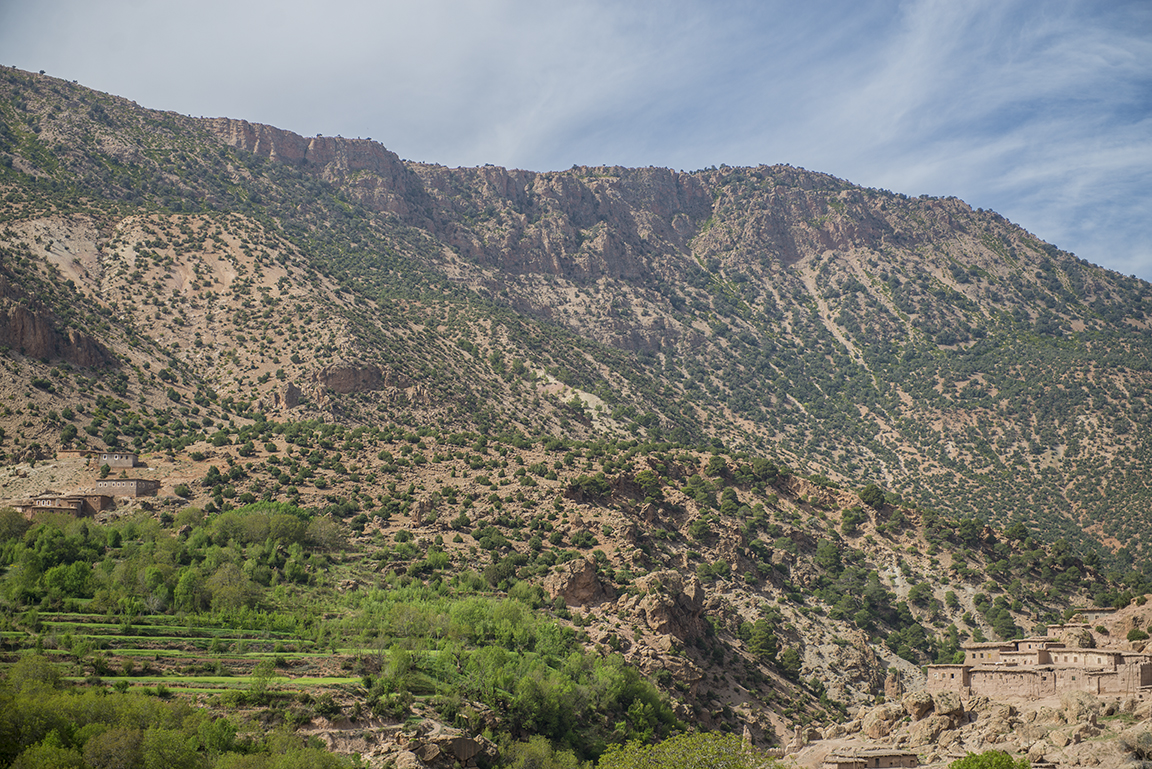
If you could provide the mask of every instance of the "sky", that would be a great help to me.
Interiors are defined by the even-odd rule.
[[[300,133],[372,138],[404,158],[453,166],[497,165],[541,171],[607,164],[683,169],[783,163],[828,173],[854,183],[913,195],[956,196],[977,207],[995,210],[1039,237],[1096,264],[1152,281],[1152,3],[1148,0],[807,0],[266,0],[99,0],[0,0],[0,63],[46,73],[136,101],[143,106],[199,116],[225,116],[269,124]]]

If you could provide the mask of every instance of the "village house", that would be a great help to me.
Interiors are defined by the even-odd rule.
[[[1093,623],[1109,618],[1115,613],[1116,609],[1112,607],[1082,607],[1075,609],[1076,614],[1082,617],[1086,623]]]
[[[141,497],[155,493],[161,486],[160,482],[155,480],[124,478],[110,478],[97,481],[97,489],[103,493],[125,497]]]
[[[38,512],[63,512],[79,516],[89,516],[101,511],[109,509],[115,505],[112,495],[97,493],[85,493],[64,495],[48,493],[14,505],[15,509],[30,520]]]
[[[127,452],[102,452],[99,454],[101,463],[106,464],[112,469],[133,468],[138,466],[138,454]]]
[[[1152,691],[1152,655],[1107,649],[1071,648],[1056,640],[1050,630],[1049,636],[1002,642],[964,644],[965,660],[963,664],[927,666],[927,691],[951,691],[966,697],[983,696],[995,699],[1009,697],[1034,699],[1069,691],[1083,691],[1093,694],[1137,695],[1144,691]]]
[[[895,767],[919,767],[919,760],[917,755],[911,752],[893,749],[855,749],[850,751],[839,751],[828,755],[823,762],[823,769],[889,769]]]

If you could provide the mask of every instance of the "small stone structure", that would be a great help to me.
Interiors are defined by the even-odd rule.
[[[125,497],[141,497],[155,493],[161,486],[159,481],[153,480],[126,478],[119,478],[115,479],[102,479],[97,482],[97,488],[105,493]]]
[[[830,753],[823,761],[823,769],[888,769],[894,767],[919,767],[919,760],[917,754],[907,751],[891,749],[860,749]]]
[[[128,452],[102,452],[99,454],[101,463],[106,464],[112,469],[133,468],[139,465],[137,454]]]
[[[1107,649],[1073,648],[1054,640],[1050,629],[1048,636],[1004,642],[965,644],[965,664],[928,665],[926,689],[930,692],[954,692],[966,697],[983,696],[993,699],[1012,697],[1035,699],[1068,691],[1082,691],[1094,694],[1137,695],[1152,688],[1152,655]]]
[[[1091,623],[1110,618],[1117,610],[1112,607],[1082,607],[1074,609],[1075,614],[1083,617],[1086,623]]]

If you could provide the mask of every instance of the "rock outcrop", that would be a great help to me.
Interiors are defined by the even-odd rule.
[[[27,357],[46,360],[63,360],[77,366],[86,367],[107,366],[114,362],[113,356],[91,337],[74,329],[60,330],[47,315],[31,310],[23,305],[13,304],[6,308],[0,308],[0,345],[19,352]]]
[[[921,690],[910,693],[903,698],[902,705],[911,717],[913,721],[918,721],[933,713],[934,709],[934,702],[933,697],[928,691]]]
[[[861,721],[861,732],[872,739],[881,739],[887,737],[893,730],[895,726],[906,714],[903,706],[898,703],[884,703],[869,711]]]
[[[310,168],[327,181],[338,181],[346,185],[359,201],[378,211],[409,217],[419,213],[420,220],[426,220],[428,199],[420,181],[396,154],[370,139],[346,139],[342,137],[306,137],[267,125],[226,118],[205,120],[209,130],[229,145],[272,160]]]
[[[320,369],[313,374],[313,381],[320,387],[342,394],[362,392],[379,389],[384,385],[381,369],[373,365],[349,362],[330,365]]]
[[[552,598],[561,597],[569,606],[585,606],[598,604],[612,597],[611,588],[606,586],[600,581],[595,564],[588,560],[574,560],[560,565],[545,579],[543,587]]]
[[[704,631],[704,589],[695,575],[687,577],[676,571],[659,571],[635,580],[635,585],[643,595],[630,599],[631,607],[654,634],[671,636],[686,642],[699,637]]]
[[[911,725],[906,732],[908,744],[912,746],[936,745],[940,740],[940,736],[953,725],[947,716],[932,715]]]

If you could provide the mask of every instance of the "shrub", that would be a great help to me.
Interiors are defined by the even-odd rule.
[[[1023,758],[1015,762],[1007,752],[995,750],[990,750],[979,754],[970,753],[966,756],[951,763],[948,769],[1029,769],[1030,765],[1027,759]]]
[[[730,734],[705,733],[701,734],[684,734],[669,738],[654,745],[646,745],[637,740],[624,745],[612,745],[601,757],[597,765],[601,769],[679,769],[683,767],[725,767],[729,769],[764,769],[778,765],[775,761],[759,753],[752,747],[743,743],[740,737]]]

